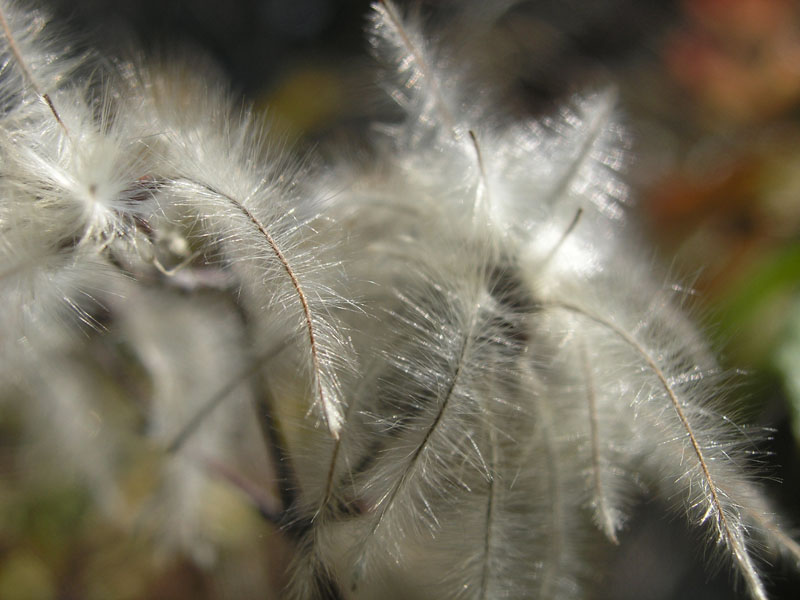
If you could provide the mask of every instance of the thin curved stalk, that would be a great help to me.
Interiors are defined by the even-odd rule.
[[[5,15],[5,11],[0,6],[0,24],[8,41],[9,47],[25,77],[35,92],[47,106],[60,126],[69,138],[69,132],[53,102],[48,93],[44,92],[23,58],[20,50]]]
[[[716,519],[720,535],[732,552],[753,597],[759,600],[767,600],[766,591],[750,556],[740,535],[734,532],[727,511],[723,508],[720,496],[721,491],[710,471],[709,462],[699,442],[696,434],[676,393],[663,370],[643,345],[626,331],[611,321],[573,304],[560,302],[550,302],[549,306],[562,309],[582,316],[606,328],[615,334],[639,354],[662,386],[680,422],[688,437],[692,449],[698,462],[703,478],[709,491],[710,508]]]
[[[589,416],[590,432],[592,476],[593,488],[598,521],[603,531],[612,543],[619,544],[614,521],[606,496],[603,490],[604,486],[601,464],[599,422],[597,407],[596,389],[585,343],[580,342],[580,355],[586,389],[587,403]]]
[[[394,4],[388,0],[379,0],[379,4],[374,5],[376,12],[385,17],[383,22],[390,26],[399,39],[402,45],[430,86],[431,92],[436,100],[435,104],[442,120],[448,129],[455,131],[455,119],[445,104],[439,83],[422,50],[412,41]]]
[[[297,297],[302,309],[304,325],[309,343],[312,372],[316,390],[316,394],[322,408],[323,419],[332,437],[338,440],[342,424],[342,417],[336,407],[334,402],[325,391],[322,381],[322,375],[316,331],[309,302],[297,276],[283,252],[263,222],[241,202],[233,197],[213,187],[194,180],[183,179],[227,200],[240,211],[264,237],[267,243],[289,279]]]

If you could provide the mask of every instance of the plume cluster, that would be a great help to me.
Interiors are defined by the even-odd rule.
[[[589,598],[598,544],[619,542],[631,504],[647,488],[676,504],[733,566],[753,599],[767,598],[755,550],[762,546],[800,560],[799,547],[783,533],[749,472],[753,442],[735,425],[723,400],[726,383],[701,335],[684,313],[680,288],[665,283],[626,224],[627,193],[621,174],[630,145],[609,90],[574,98],[547,119],[520,121],[503,114],[492,93],[471,89],[469,67],[458,62],[458,48],[439,48],[422,23],[387,0],[373,5],[368,34],[398,118],[374,127],[371,159],[358,164],[294,158],[212,75],[169,63],[109,61],[73,49],[40,12],[18,3],[0,3],[0,298],[0,384],[3,397],[26,415],[32,437],[47,439],[64,465],[80,475],[110,516],[127,513],[117,474],[128,450],[143,435],[159,449],[158,490],[144,506],[166,550],[184,550],[205,566],[213,564],[216,551],[202,516],[209,487],[221,479],[239,488],[286,533],[293,551],[287,598]],[[265,479],[261,496],[240,481],[243,471]]]

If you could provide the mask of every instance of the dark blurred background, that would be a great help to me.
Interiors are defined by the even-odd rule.
[[[619,89],[621,115],[635,141],[627,176],[638,200],[634,216],[679,279],[691,282],[697,303],[728,369],[743,371],[733,397],[747,408],[748,422],[773,429],[765,445],[769,491],[788,521],[800,525],[800,467],[797,450],[800,403],[800,7],[795,0],[543,0],[500,4],[489,36],[468,53],[512,91],[514,110],[545,115],[564,98],[583,89],[612,85]],[[234,89],[277,122],[288,137],[301,145],[357,130],[383,108],[363,34],[369,2],[362,0],[49,0],[46,4],[60,22],[106,52],[124,54],[136,46],[152,53],[175,50],[214,61],[228,76]],[[155,566],[135,554],[117,562],[103,556],[114,531],[100,527],[79,490],[2,490],[0,512],[13,516],[14,524],[0,528],[0,597],[10,600],[188,598],[229,597],[211,576],[183,559]],[[612,600],[726,599],[736,597],[727,570],[708,576],[702,540],[660,504],[648,503],[636,514],[596,598]],[[773,598],[796,598],[800,593],[800,578],[787,566],[769,567]],[[419,5],[434,27],[449,27],[456,2],[427,0]],[[469,28],[459,23],[453,36],[469,37]]]

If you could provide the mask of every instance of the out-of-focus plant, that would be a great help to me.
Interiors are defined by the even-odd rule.
[[[729,358],[736,364],[779,375],[793,404],[800,402],[793,382],[800,363],[792,362],[793,330],[800,292],[800,154],[800,122],[796,117],[800,99],[800,7],[794,0],[753,1],[688,0],[682,3],[684,17],[666,39],[664,56],[667,72],[678,86],[689,93],[693,129],[695,140],[686,144],[685,159],[657,180],[645,205],[654,230],[685,267],[700,269],[697,286],[705,300],[712,306]]]

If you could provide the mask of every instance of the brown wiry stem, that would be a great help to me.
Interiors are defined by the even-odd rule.
[[[325,422],[333,438],[338,439],[340,434],[341,424],[341,419],[324,390],[315,328],[309,303],[297,276],[280,248],[266,227],[256,215],[243,204],[231,196],[209,186],[196,181],[191,181],[194,185],[198,185],[219,196],[228,200],[244,214],[265,238],[268,244],[290,280],[295,291],[302,308],[305,327],[309,341],[313,375],[315,380],[317,395],[321,404]]]
[[[25,77],[35,92],[46,104],[56,120],[67,135],[68,131],[48,93],[43,91],[24,60],[15,39],[5,15],[5,11],[0,6],[0,24],[8,41],[9,47]]]
[[[413,57],[414,61],[422,72],[424,77],[428,80],[436,100],[436,104],[443,121],[448,128],[455,131],[455,120],[446,106],[444,102],[438,82],[426,60],[423,53],[411,40],[403,25],[402,20],[396,12],[394,4],[386,0],[380,0],[380,4],[388,17],[406,49]]]
[[[397,494],[412,472],[422,453],[424,451],[442,419],[451,399],[461,373],[462,365],[467,349],[471,344],[467,341],[462,347],[460,357],[449,388],[433,421],[427,430],[423,439],[415,450],[409,461],[408,465],[400,478],[395,484],[390,492],[382,498],[382,509],[371,531],[373,535],[382,522],[387,511],[392,504]]]
[[[325,415],[326,422],[334,438],[338,439],[340,426],[335,415],[331,414],[327,399],[322,385],[320,363],[315,331],[310,308],[308,301],[296,275],[281,250],[265,227],[257,217],[242,204],[237,205],[266,238],[271,248],[289,277],[301,304],[308,335],[311,352],[312,363],[317,386],[317,392],[322,404]]]
[[[322,382],[319,354],[311,312],[308,301],[296,275],[289,264],[283,253],[265,227],[255,215],[244,206],[238,203],[237,204],[242,211],[253,223],[265,237],[282,266],[289,277],[301,304],[308,335],[313,369],[316,381],[317,393],[321,403],[325,420],[330,432],[334,439],[338,439],[340,434],[341,422],[325,393]]]
[[[435,418],[425,433],[424,437],[418,445],[409,460],[402,474],[397,480],[389,491],[379,499],[380,511],[367,539],[373,536],[384,521],[386,514],[393,505],[398,494],[410,477],[422,454],[428,445],[434,433],[437,429],[449,405],[460,378],[466,357],[471,347],[478,316],[480,305],[476,303],[470,324],[465,333],[453,375]]]
[[[687,435],[710,494],[711,507],[716,515],[719,531],[738,562],[752,595],[759,600],[767,600],[766,592],[743,542],[733,532],[720,498],[719,490],[710,472],[708,461],[677,395],[664,372],[645,347],[626,331],[612,322],[573,304],[552,301],[551,306],[563,309],[583,316],[610,330],[636,351],[643,359],[663,387],[678,418]]]

